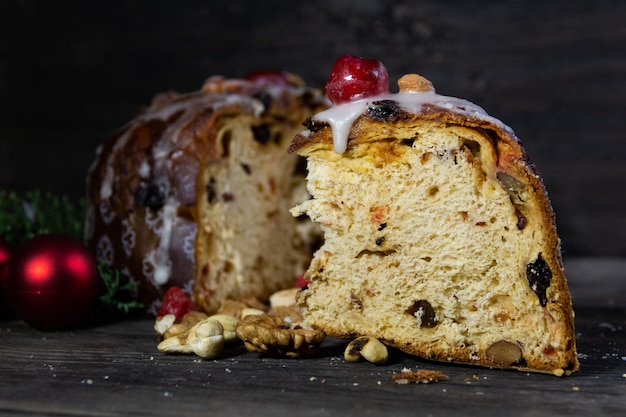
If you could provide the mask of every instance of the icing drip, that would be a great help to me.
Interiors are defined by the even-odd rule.
[[[466,100],[454,97],[445,96],[432,92],[401,92],[381,95],[335,106],[314,116],[319,121],[326,122],[330,125],[333,135],[334,148],[337,153],[342,153],[346,151],[351,127],[358,117],[365,113],[369,105],[375,101],[388,100],[396,101],[401,109],[410,113],[420,113],[425,105],[437,106],[470,119],[479,119],[493,124],[513,134],[512,130],[499,120],[489,115],[479,106]]]
[[[333,107],[316,115],[315,118],[329,123],[331,127],[333,135],[335,152],[342,153],[347,149],[348,137],[354,121],[366,110],[367,106],[371,99],[364,99]]]
[[[163,207],[163,223],[160,235],[160,241],[157,250],[157,255],[154,267],[154,280],[158,285],[162,285],[168,282],[171,274],[171,262],[168,255],[170,247],[172,232],[172,227],[176,218],[177,205],[171,201]]]

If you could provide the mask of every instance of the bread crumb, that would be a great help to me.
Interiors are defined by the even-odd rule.
[[[448,376],[439,371],[427,370],[418,370],[413,372],[410,369],[404,368],[400,374],[392,374],[392,380],[397,384],[405,384],[414,383],[418,384],[421,383],[426,384],[435,382],[439,382],[439,380],[447,380]]]

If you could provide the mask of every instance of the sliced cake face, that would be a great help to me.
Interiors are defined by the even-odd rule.
[[[200,91],[183,94],[171,93],[158,95],[149,107],[120,130],[116,136],[102,146],[89,172],[87,189],[88,201],[87,240],[100,261],[112,266],[139,283],[139,299],[147,305],[158,303],[165,289],[172,285],[180,286],[193,295],[201,308],[212,311],[218,308],[222,297],[248,295],[264,297],[277,288],[289,286],[302,270],[310,251],[306,235],[301,233],[301,223],[292,218],[288,211],[296,198],[306,198],[304,174],[296,170],[298,158],[285,152],[288,142],[301,127],[301,120],[325,107],[318,91],[305,87],[302,81],[289,74],[279,73],[280,77],[264,75],[249,79],[210,78]]]
[[[511,130],[470,103],[428,92],[406,91],[338,105],[308,121],[309,130],[296,137],[291,148],[308,158],[308,187],[312,198],[293,209],[294,214],[305,213],[322,226],[325,244],[318,250],[305,276],[311,283],[298,295],[308,323],[337,338],[371,334],[393,346],[425,358],[505,368],[511,367],[558,374],[569,373],[577,368],[571,301],[563,273],[553,215],[541,182]]]
[[[294,204],[307,198],[303,171],[299,171],[298,159],[286,153],[290,138],[295,134],[296,125],[277,122],[258,125],[258,120],[241,118],[227,121],[217,128],[217,142],[221,144],[222,159],[206,164],[198,201],[199,223],[194,292],[198,304],[208,311],[213,311],[224,298],[256,297],[264,300],[274,292],[292,286],[296,278],[304,272],[311,258],[311,235],[303,233],[301,221],[294,218],[289,211]],[[309,229],[314,226],[308,222]]]

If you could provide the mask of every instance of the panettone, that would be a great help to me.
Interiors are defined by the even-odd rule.
[[[217,76],[209,78],[200,91],[182,94],[168,93],[157,95],[150,105],[99,148],[96,160],[90,169],[87,182],[88,215],[86,225],[86,239],[99,261],[119,269],[123,275],[139,283],[137,298],[153,311],[167,288],[173,285],[184,287],[203,311],[214,312],[224,298],[256,297],[264,299],[277,290],[290,286],[309,263],[314,234],[310,225],[291,216],[289,210],[296,202],[307,197],[302,167],[297,156],[286,154],[288,145],[306,117],[326,107],[326,101],[317,90],[306,87],[301,79],[292,74],[268,71],[256,73],[245,79],[228,79]]]
[[[412,74],[399,80],[400,92],[375,95],[338,104],[306,121],[308,129],[294,138],[290,150],[307,158],[309,199],[293,209],[294,215],[306,214],[322,227],[324,241],[304,277],[310,282],[297,296],[307,323],[331,336],[345,338],[368,334],[406,352],[434,360],[568,375],[578,369],[571,299],[563,269],[553,210],[540,177],[511,128],[468,101],[436,94],[427,80]]]

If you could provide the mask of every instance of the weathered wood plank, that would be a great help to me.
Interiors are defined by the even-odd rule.
[[[150,319],[130,320],[65,332],[39,332],[18,321],[0,322],[0,415],[168,416],[172,415],[261,416],[318,416],[323,415],[370,416],[379,415],[410,416],[418,414],[444,416],[452,415],[511,416],[543,415],[558,416],[584,415],[605,416],[623,416],[626,410],[626,304],[613,304],[607,296],[617,288],[623,292],[626,283],[622,278],[623,260],[587,260],[567,260],[566,267],[577,272],[570,277],[575,302],[581,300],[576,312],[577,341],[582,370],[569,377],[562,377],[429,362],[392,350],[390,362],[382,367],[366,363],[346,363],[341,356],[347,341],[327,340],[318,358],[296,359],[264,358],[248,352],[240,345],[230,346],[218,360],[202,360],[192,355],[163,355],[156,350],[156,337]],[[395,385],[390,377],[404,368],[438,370],[449,376],[449,380],[429,385]],[[594,288],[590,283],[605,284]]]
[[[463,412],[467,415],[579,415],[616,416],[626,411],[626,360],[625,309],[582,309],[577,316],[578,340],[582,368],[575,376],[559,378],[552,376],[427,362],[393,351],[391,363],[383,366],[345,363],[341,354],[345,342],[333,340],[326,344],[319,358],[303,360],[263,358],[247,352],[240,346],[230,348],[219,360],[204,361],[192,356],[167,356],[157,352],[155,338],[150,320],[126,321],[99,327],[67,332],[38,333],[19,322],[0,323],[0,413],[27,415],[154,415],[208,415],[308,416],[330,415],[363,416],[389,414],[407,416],[421,413],[446,416]],[[391,376],[405,367],[441,370],[450,380],[435,384],[400,386],[392,382]]]

